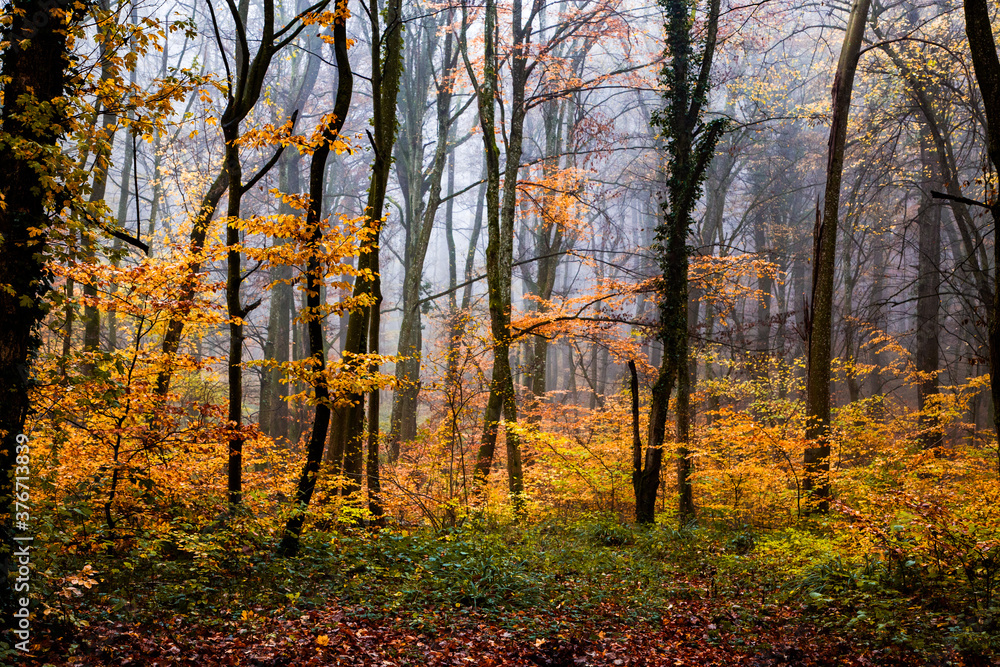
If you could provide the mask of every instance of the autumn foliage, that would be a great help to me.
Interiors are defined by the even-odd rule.
[[[982,159],[981,94],[938,61],[968,48],[949,10],[882,8],[862,26],[879,40],[864,49],[845,135],[837,240],[828,425],[817,441],[806,403],[822,221],[819,211],[833,64],[794,3],[768,2],[753,8],[668,0],[658,3],[675,38],[663,41],[663,17],[625,3],[333,3],[293,6],[267,0],[190,8],[18,0],[2,15],[1,233],[0,436],[30,443],[30,471],[5,449],[4,507],[30,503],[29,520],[3,518],[4,567],[17,574],[10,546],[30,533],[30,640],[21,648],[0,641],[0,664],[386,665],[986,665],[1000,656],[1000,461],[988,347],[995,334],[996,242],[982,211],[997,208],[997,178]],[[26,82],[42,60],[57,76],[46,101]],[[641,484],[656,481],[652,509],[636,512]],[[50,60],[30,48],[44,39],[59,47]],[[12,628],[12,577],[0,610]],[[643,483],[643,456],[662,465]]]

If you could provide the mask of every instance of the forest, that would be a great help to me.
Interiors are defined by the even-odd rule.
[[[0,443],[0,665],[517,665],[1000,665],[1000,288],[1000,106],[999,5],[978,0],[6,0],[0,15]]]

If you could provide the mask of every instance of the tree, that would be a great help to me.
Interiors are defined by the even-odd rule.
[[[309,181],[309,199],[306,219],[308,259],[305,275],[306,310],[303,315],[308,331],[309,358],[311,362],[310,374],[314,382],[314,410],[312,430],[308,443],[306,461],[296,489],[294,511],[287,521],[277,551],[280,556],[290,557],[297,554],[300,536],[306,512],[314,492],[326,443],[331,414],[331,397],[326,375],[326,360],[322,323],[323,313],[321,299],[322,287],[325,271],[321,247],[324,241],[322,214],[326,164],[332,148],[338,140],[350,108],[353,92],[353,74],[350,68],[346,23],[349,14],[347,0],[338,0],[333,21],[333,39],[338,75],[337,92],[333,112],[321,130],[320,143],[314,150],[310,164]]]
[[[366,9],[371,34],[372,90],[374,136],[369,134],[374,155],[365,210],[364,238],[367,245],[360,258],[353,293],[354,300],[367,299],[366,304],[350,312],[345,342],[344,357],[357,373],[376,374],[378,369],[359,355],[379,353],[381,288],[379,274],[379,245],[388,180],[391,171],[393,146],[396,138],[397,99],[402,68],[403,32],[400,0],[390,0],[384,7],[385,24],[380,21],[381,12],[375,2]],[[347,480],[344,492],[347,496],[361,491],[363,476],[367,472],[372,509],[379,513],[376,500],[379,491],[378,462],[379,440],[379,392],[375,390],[368,394],[368,411],[365,415],[365,392],[353,391],[333,413],[328,458],[337,474],[342,470]],[[367,416],[368,463],[363,460],[364,428]]]
[[[237,199],[247,188],[247,183],[232,188],[229,182],[239,175],[229,173],[240,166],[237,152],[234,160],[232,152],[239,149],[233,142],[239,135],[239,124],[247,118],[261,97],[265,77],[276,54],[283,48],[294,41],[306,26],[305,18],[323,11],[330,0],[322,0],[302,12],[280,28],[275,27],[274,0],[264,0],[263,8],[264,22],[263,35],[256,52],[251,59],[246,24],[247,4],[235,5],[230,3],[231,15],[235,22],[237,41],[235,73],[231,71],[220,40],[227,81],[227,102],[219,121],[227,147],[225,159],[216,177],[205,192],[199,205],[191,217],[187,274],[179,290],[177,301],[180,305],[172,315],[163,338],[162,350],[167,362],[157,379],[157,393],[166,397],[174,367],[173,358],[178,352],[185,325],[185,316],[199,288],[198,276],[204,259],[203,254],[211,222],[221,199],[227,192],[237,194]],[[230,266],[236,266],[238,258],[230,256]],[[243,308],[234,300],[235,312]],[[242,335],[236,330],[237,339]],[[214,18],[214,9],[209,6]]]
[[[396,146],[398,179],[403,193],[405,238],[402,307],[403,311],[397,347],[396,388],[394,392],[388,454],[392,460],[398,459],[401,442],[414,440],[416,433],[422,342],[421,313],[417,303],[422,282],[424,262],[430,242],[433,224],[442,201],[441,192],[442,178],[447,157],[453,154],[454,148],[451,144],[452,126],[458,114],[451,109],[458,52],[453,46],[454,32],[445,33],[440,72],[434,71],[433,57],[437,46],[438,21],[428,17],[422,20],[409,44],[411,75],[404,83],[400,98],[404,111],[401,126],[403,136]],[[424,118],[427,109],[426,94],[432,84],[436,89],[436,143],[430,167],[425,175],[424,160]]]
[[[265,359],[273,359],[275,366],[264,369],[261,379],[259,418],[261,431],[277,439],[285,439],[289,437],[290,418],[288,402],[288,384],[283,381],[283,365],[289,362],[291,335],[290,324],[294,307],[294,296],[292,282],[292,266],[283,263],[273,268],[272,278],[275,283],[272,288],[266,341],[263,350]],[[289,64],[293,70],[289,92],[282,115],[287,119],[298,109],[302,109],[315,86],[319,72],[320,59],[299,51]],[[300,164],[302,156],[298,151],[284,151],[278,164],[280,192],[296,194],[300,192]],[[309,51],[316,52],[322,47],[322,41],[318,36],[308,35],[307,40]],[[279,213],[290,214],[294,211],[288,202],[283,201],[279,205]],[[275,243],[283,243],[284,239],[275,239]],[[295,67],[304,61],[304,66]]]
[[[976,79],[981,93],[986,125],[987,154],[995,171],[1000,170],[1000,60],[992,31],[991,16],[986,0],[964,0],[966,28]],[[988,320],[988,338],[994,430],[1000,438],[1000,260],[1000,245],[997,241],[995,232],[993,265],[992,300]],[[996,230],[1000,228],[1000,197],[995,197],[988,205]]]
[[[495,0],[487,0],[485,5],[483,73],[479,81],[469,56],[467,39],[465,35],[467,6],[463,3],[463,30],[461,48],[467,71],[476,93],[485,154],[486,184],[486,225],[488,241],[486,254],[490,320],[493,340],[493,366],[488,400],[484,416],[483,431],[475,468],[475,478],[484,486],[493,462],[501,414],[505,418],[509,491],[516,498],[523,490],[519,437],[514,427],[517,420],[517,405],[510,363],[511,335],[510,331],[511,281],[517,179],[520,168],[525,112],[525,88],[528,75],[526,47],[531,35],[531,24],[541,4],[537,2],[522,25],[522,0],[514,0],[512,18],[513,40],[511,66],[511,124],[508,136],[503,201],[501,205],[500,176],[500,152],[496,137],[496,101],[499,90],[499,63],[497,51],[497,6]]]
[[[655,504],[670,395],[677,386],[675,409],[678,449],[679,510],[682,521],[693,516],[694,508],[691,487],[691,458],[688,450],[690,395],[688,351],[688,236],[692,221],[692,212],[701,194],[701,187],[717,143],[725,128],[725,120],[715,119],[706,123],[703,118],[717,42],[720,0],[709,0],[701,46],[696,50],[694,42],[693,7],[687,0],[661,0],[666,14],[666,64],[660,74],[667,106],[655,116],[654,122],[666,140],[667,166],[667,198],[663,205],[663,221],[657,228],[658,257],[662,274],[658,288],[660,307],[657,335],[663,344],[663,357],[656,381],[652,389],[645,469],[639,477],[633,474],[637,522],[650,523],[654,520]]]
[[[811,443],[804,455],[806,474],[802,488],[812,493],[816,503],[811,507],[823,513],[829,508],[830,404],[833,292],[839,212],[840,189],[843,170],[849,111],[855,76],[871,0],[856,0],[851,11],[832,88],[833,101],[826,180],[822,219],[817,221],[815,237],[812,294],[808,335],[808,364],[806,418],[806,437]]]
[[[5,630],[11,628],[15,594],[13,589],[15,518],[13,498],[19,462],[29,459],[28,448],[23,446],[23,428],[30,409],[29,392],[32,368],[41,342],[35,331],[46,314],[45,301],[49,287],[45,264],[47,245],[67,201],[60,198],[58,184],[65,180],[61,172],[65,167],[59,145],[68,128],[70,99],[65,95],[71,61],[68,43],[69,31],[80,16],[63,5],[42,0],[13,0],[2,37],[8,44],[0,56],[0,79],[3,83],[4,104],[0,110],[0,161],[4,166],[4,177],[0,183],[0,299],[0,493],[0,545],[3,567],[1,603]]]

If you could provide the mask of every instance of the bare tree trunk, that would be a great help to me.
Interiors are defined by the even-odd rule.
[[[437,117],[437,141],[429,178],[425,179],[422,162],[423,150],[422,113],[412,113],[406,126],[411,135],[409,144],[420,144],[421,150],[408,150],[408,159],[413,162],[408,181],[409,194],[408,212],[412,219],[408,236],[403,292],[403,314],[400,328],[397,354],[404,357],[396,366],[397,389],[394,394],[389,443],[389,458],[394,461],[398,458],[401,441],[412,441],[416,437],[417,417],[417,402],[420,389],[421,315],[418,303],[424,263],[434,223],[441,201],[441,182],[449,150],[449,141],[453,119],[451,105],[452,95],[449,83],[458,60],[452,46],[452,34],[449,30],[445,38],[442,75],[434,78],[440,81],[436,97]],[[417,105],[422,110],[425,106],[423,98],[427,88],[421,86],[410,92],[409,106]],[[428,181],[428,201],[423,205],[424,181]],[[437,30],[437,23],[433,22],[425,30]]]
[[[226,233],[227,259],[226,299],[230,338],[227,373],[228,385],[228,438],[229,454],[227,468],[229,503],[231,511],[242,504],[242,454],[244,439],[242,432],[243,372],[242,364],[245,318],[261,301],[244,307],[241,297],[242,277],[239,222],[243,189],[242,166],[239,153],[240,122],[247,115],[259,96],[264,74],[254,75],[250,70],[251,63],[247,53],[238,49],[236,60],[236,93],[241,99],[242,105],[237,105],[233,92],[229,93],[228,112],[235,112],[228,122],[224,113],[221,125],[225,142],[225,169],[227,176],[228,195]],[[267,53],[264,69],[269,65],[273,49],[274,12],[273,2],[269,1],[264,4],[263,38],[258,54]],[[245,1],[238,6],[230,5],[231,15],[240,33],[244,32],[249,4]],[[248,86],[256,87],[256,92],[247,96],[241,95]],[[244,33],[242,45],[246,46]]]
[[[277,439],[289,439],[290,411],[286,399],[289,394],[289,384],[281,382],[285,375],[282,366],[290,360],[290,324],[294,303],[291,266],[282,265],[271,268],[271,279],[276,283],[271,289],[271,301],[264,358],[273,360],[275,367],[265,368],[261,378],[259,422],[261,431]],[[290,117],[303,106],[315,87],[321,60],[317,57],[309,57],[304,70],[293,82],[289,96],[284,108],[284,117]],[[301,154],[296,151],[284,151],[279,159],[279,191],[297,195],[301,191],[300,174]],[[322,43],[318,37],[311,36],[306,40],[310,50],[315,52]],[[291,215],[295,210],[287,203],[282,200],[279,204],[279,214]],[[286,243],[286,239],[276,238],[272,242],[278,246]]]
[[[832,89],[833,107],[823,217],[816,231],[810,324],[808,334],[808,357],[806,437],[812,443],[805,451],[804,460],[806,473],[802,488],[813,496],[812,510],[828,512],[830,495],[829,473],[830,467],[830,398],[833,290],[840,193],[850,105],[855,75],[871,0],[856,0],[851,12]]]
[[[642,447],[639,424],[639,392],[637,371],[634,360],[629,360],[627,365],[630,373],[630,382],[633,443],[633,464],[632,481],[636,502],[636,522],[642,524],[654,523],[656,494],[660,481],[659,476],[662,463],[662,447],[647,449],[645,453],[645,465],[643,465]]]
[[[117,215],[118,224],[124,228],[128,214],[131,186],[130,178],[135,167],[136,155],[135,137],[130,131],[127,136],[130,140],[126,141],[124,161],[122,168],[121,181]],[[108,328],[108,351],[113,352],[118,348],[117,331],[117,318],[115,310],[110,310],[107,320]],[[140,229],[140,222],[137,214],[136,219],[137,236]],[[133,71],[130,76],[132,85],[135,85],[135,72]],[[120,246],[120,241],[116,239],[116,252]],[[112,292],[117,291],[117,285],[112,285]],[[116,256],[114,261],[116,268],[119,261]],[[138,201],[139,193],[135,191],[134,195]],[[133,115],[130,110],[129,117]]]
[[[918,410],[922,412],[920,416],[921,430],[920,441],[925,450],[941,446],[943,435],[936,418],[924,412],[931,408],[932,397],[938,394],[939,348],[940,277],[942,204],[931,199],[930,192],[941,187],[939,178],[938,161],[934,159],[934,144],[928,128],[923,126],[920,133],[921,164],[925,175],[921,206],[918,215],[918,260],[915,358],[917,370],[922,374],[917,385]]]

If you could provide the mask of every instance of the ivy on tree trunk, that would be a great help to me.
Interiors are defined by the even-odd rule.
[[[647,463],[655,465],[658,474],[666,432],[666,420],[670,396],[675,386],[678,392],[675,405],[678,464],[679,512],[682,522],[694,515],[694,508],[691,484],[692,462],[688,448],[690,417],[690,380],[688,372],[688,236],[692,222],[692,212],[701,194],[701,188],[717,143],[726,126],[721,118],[704,123],[703,116],[710,83],[709,79],[716,46],[720,0],[710,0],[700,49],[693,42],[693,6],[688,0],[660,0],[666,14],[667,62],[660,75],[666,102],[665,108],[654,115],[653,120],[665,139],[668,167],[667,200],[662,203],[663,219],[657,230],[657,253],[662,275],[659,284],[660,311],[657,334],[663,345],[663,358],[652,390],[647,448],[661,453],[653,458],[647,450]],[[650,523],[654,519],[655,485],[652,493],[641,498],[637,490],[637,521]]]

